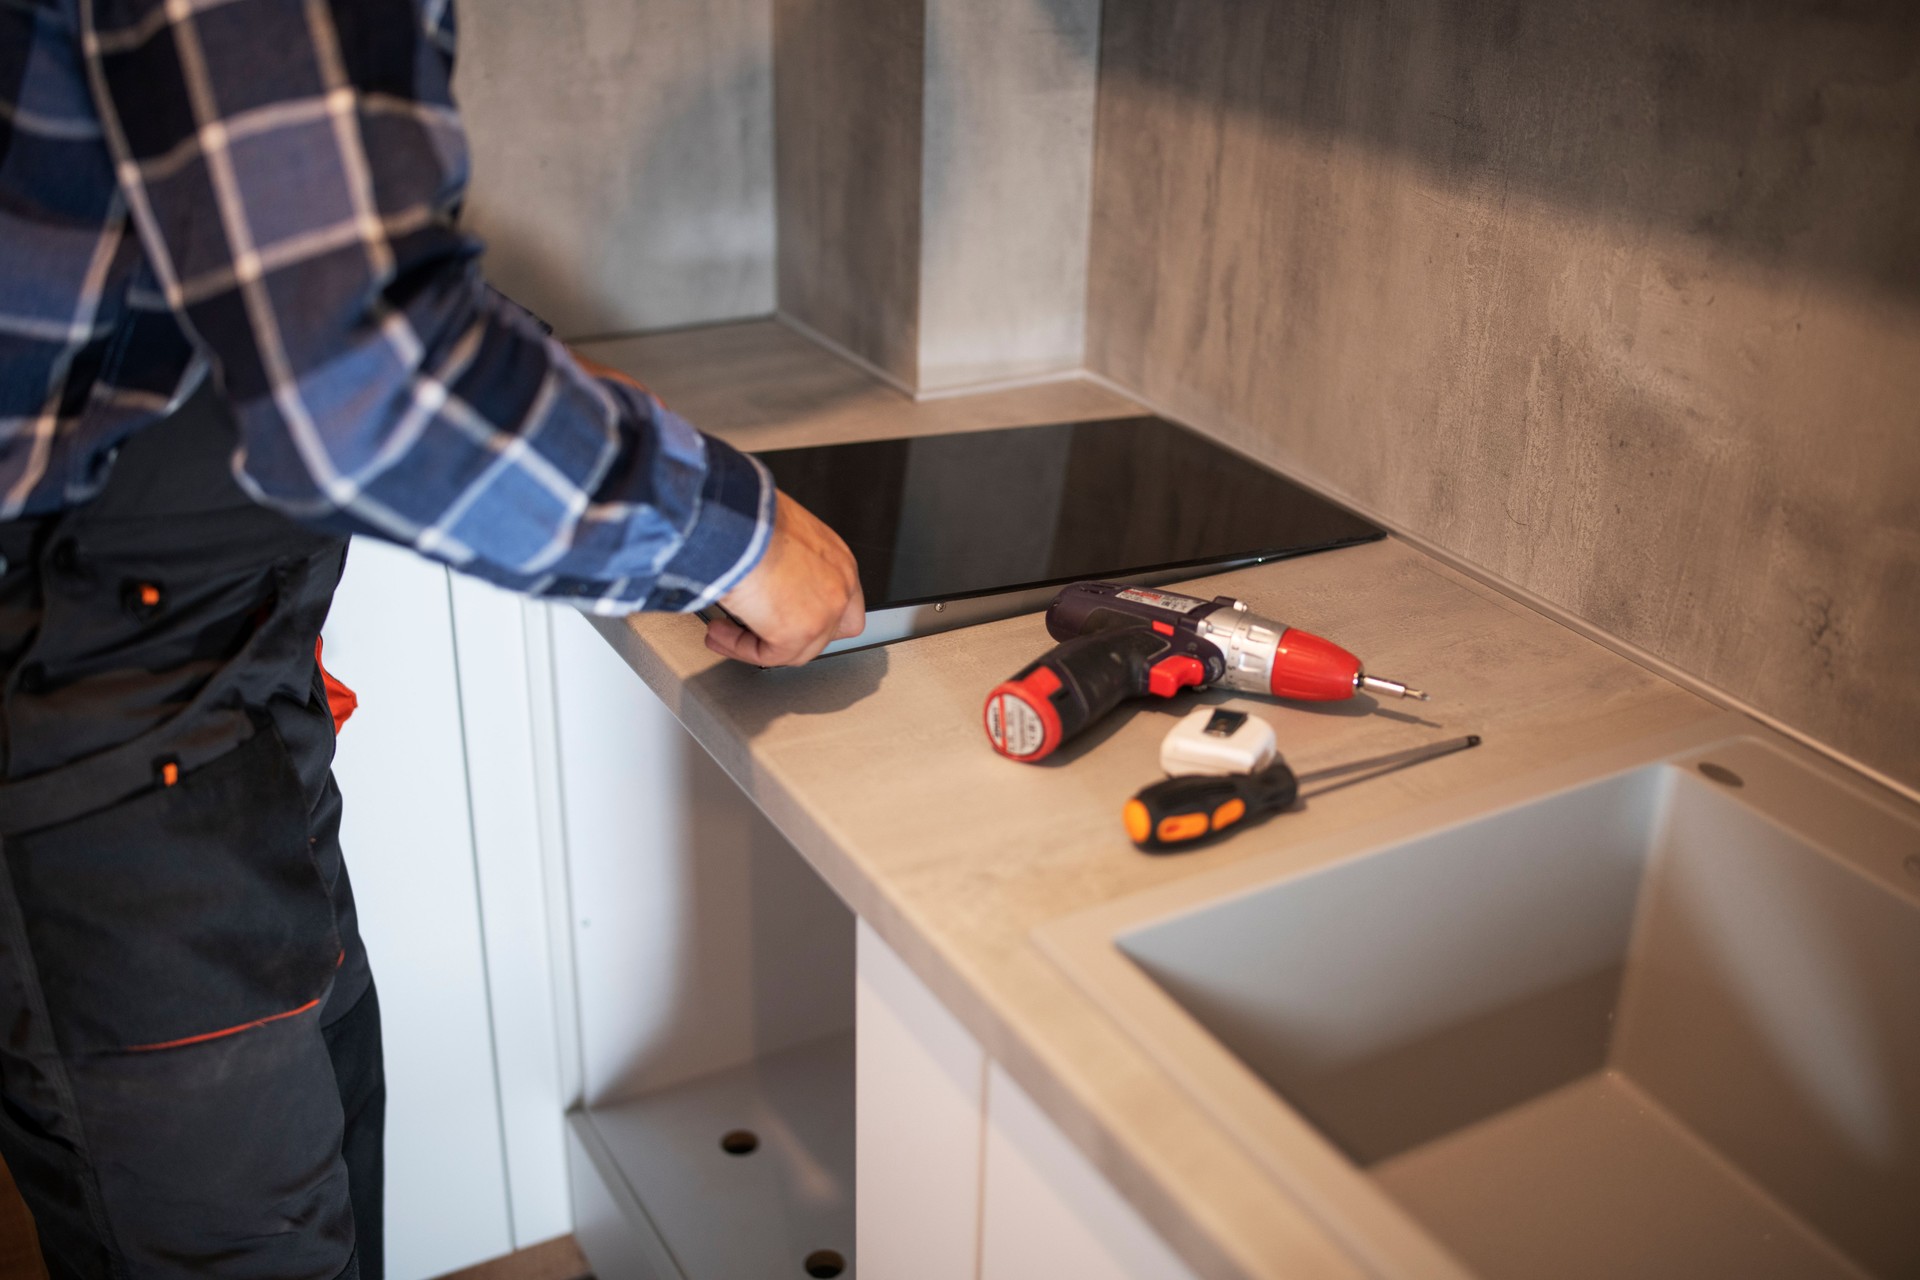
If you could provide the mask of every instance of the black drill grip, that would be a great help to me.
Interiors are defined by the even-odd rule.
[[[1153,666],[1173,652],[1173,640],[1147,626],[1128,626],[1101,631],[1062,642],[993,691],[986,702],[986,726],[990,740],[999,752],[1017,760],[1032,761],[1044,758],[1115,709],[1123,700],[1148,694]]]

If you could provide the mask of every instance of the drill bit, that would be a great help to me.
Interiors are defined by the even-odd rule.
[[[1391,695],[1396,697],[1424,701],[1430,701],[1428,693],[1410,687],[1403,683],[1379,678],[1362,673],[1356,680],[1359,688],[1372,692]]]

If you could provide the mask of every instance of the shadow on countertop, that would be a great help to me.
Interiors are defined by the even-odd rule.
[[[888,650],[883,646],[820,658],[800,668],[761,669],[728,660],[696,674],[686,680],[686,689],[713,706],[726,706],[726,713],[743,738],[751,741],[777,720],[791,716],[821,716],[843,711],[876,692],[889,669]]]

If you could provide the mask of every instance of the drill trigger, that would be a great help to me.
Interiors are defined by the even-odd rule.
[[[1149,671],[1149,691],[1158,697],[1170,697],[1183,688],[1200,686],[1206,682],[1206,665],[1198,659],[1187,655],[1172,655],[1156,663]]]

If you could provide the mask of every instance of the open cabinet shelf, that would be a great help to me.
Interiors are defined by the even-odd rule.
[[[577,1111],[571,1118],[570,1144],[579,1236],[601,1280],[728,1280],[744,1277],[854,1276],[854,1037],[844,1031],[627,1102]],[[747,1154],[730,1154],[723,1143],[738,1134],[751,1134],[756,1144]]]

